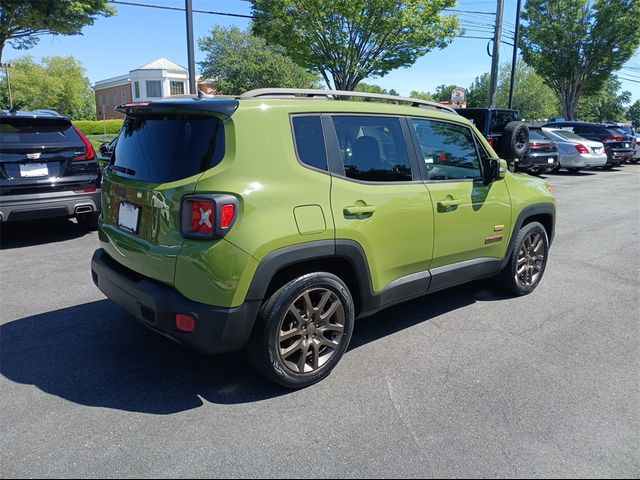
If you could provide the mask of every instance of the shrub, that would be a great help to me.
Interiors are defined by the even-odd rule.
[[[86,121],[82,120],[72,122],[76,127],[86,135],[101,135],[105,133],[105,126],[106,128],[106,133],[112,135],[118,134],[124,121],[120,119],[115,119],[113,120]]]

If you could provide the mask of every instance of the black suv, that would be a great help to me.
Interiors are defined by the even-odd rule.
[[[508,109],[484,108],[461,108],[456,110],[458,114],[472,121],[500,157],[508,161],[510,166],[513,167],[516,159],[520,159],[524,157],[528,149],[529,137],[529,131],[527,126],[521,121],[520,111]]]
[[[26,220],[50,217],[75,217],[80,225],[95,229],[101,207],[100,174],[95,152],[90,142],[71,122],[68,118],[51,111],[0,111],[0,221]]]
[[[609,169],[633,158],[635,151],[635,137],[627,135],[615,125],[585,122],[571,121],[562,121],[545,124],[543,127],[555,128],[568,130],[586,139],[603,142],[607,156],[607,162],[603,168],[609,168]]]

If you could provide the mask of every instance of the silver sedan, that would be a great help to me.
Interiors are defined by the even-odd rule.
[[[583,138],[568,130],[549,128],[543,128],[543,131],[558,145],[559,159],[559,168],[563,168],[573,172],[588,168],[601,167],[605,165],[607,161],[607,155],[605,151],[603,143]]]

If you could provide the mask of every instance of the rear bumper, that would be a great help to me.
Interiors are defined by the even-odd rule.
[[[558,152],[540,152],[542,153],[526,154],[516,165],[519,169],[528,170],[534,169],[540,171],[546,171],[554,169],[558,166]],[[548,162],[550,158],[552,161]]]
[[[609,152],[607,164],[619,164],[625,161],[632,159],[634,155],[635,151],[634,149],[611,149]]]
[[[99,187],[95,192],[87,193],[75,193],[71,191],[17,195],[0,195],[0,221],[28,220],[42,218],[72,216],[83,213],[99,212],[101,208],[101,191]]]
[[[587,154],[565,155],[561,155],[559,159],[561,168],[592,168],[604,166],[607,162],[607,155],[603,153],[601,154]]]
[[[172,288],[131,271],[114,260],[103,249],[98,249],[94,254],[91,265],[93,281],[106,296],[146,326],[183,345],[205,354],[214,354],[241,350],[247,342],[252,331],[261,301],[245,302],[240,307],[230,308],[218,307],[191,301]],[[191,315],[196,321],[196,329],[190,333],[181,332],[176,327],[175,318],[178,313]]]

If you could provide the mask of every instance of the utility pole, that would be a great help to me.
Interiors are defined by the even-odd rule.
[[[13,66],[9,63],[0,63],[0,67],[4,67],[7,81],[8,93],[10,105],[10,109],[13,109],[12,95],[11,90],[10,83],[9,68]]]
[[[517,0],[517,8],[516,15],[515,30],[513,52],[511,71],[510,84],[508,104],[508,108],[512,110],[512,104],[514,88],[516,67],[518,52],[519,31],[520,23],[521,0]]]
[[[191,94],[197,94],[196,75],[195,71],[194,48],[193,25],[193,13],[192,0],[185,0],[186,24],[188,58],[189,92]]]
[[[489,108],[494,108],[496,101],[497,85],[499,65],[499,52],[501,40],[503,12],[504,6],[504,0],[497,0],[496,21],[494,32],[493,49],[491,75],[490,81],[489,104]]]

